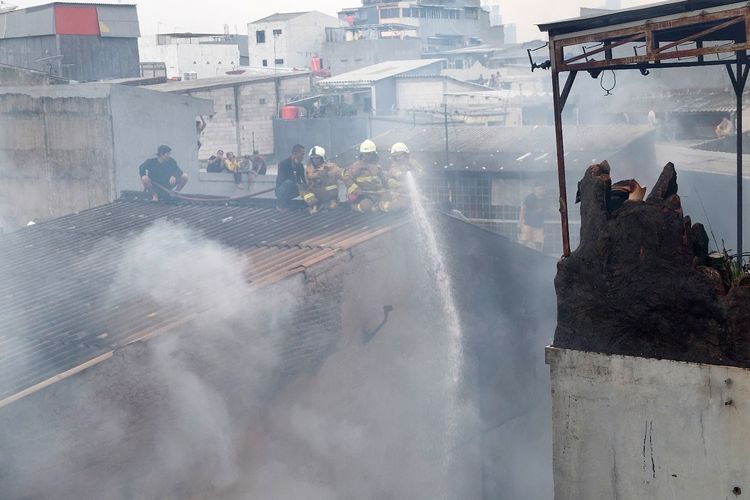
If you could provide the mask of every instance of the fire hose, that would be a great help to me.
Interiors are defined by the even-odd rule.
[[[156,187],[169,194],[170,197],[188,201],[220,201],[218,202],[227,201],[235,201],[249,198],[275,191],[275,187],[253,193],[236,196],[229,196],[209,198],[205,198],[185,195],[167,188],[164,186],[152,180],[151,184]]]

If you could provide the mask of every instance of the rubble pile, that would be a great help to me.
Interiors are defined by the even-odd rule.
[[[675,168],[668,162],[648,197],[643,201],[643,191],[635,180],[617,184],[634,186],[627,200],[616,203],[617,193],[612,188],[609,165],[604,162],[588,168],[579,184],[579,196],[581,207],[581,245],[567,258],[560,260],[555,281],[558,305],[558,323],[554,340],[555,346],[596,352],[750,367],[750,287],[747,279],[734,281],[726,275],[726,260],[709,258],[709,240],[702,225],[693,223],[682,211]]]

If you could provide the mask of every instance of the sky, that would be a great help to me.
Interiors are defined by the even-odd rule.
[[[154,34],[158,32],[190,31],[195,32],[224,32],[224,25],[229,25],[230,32],[246,33],[247,23],[277,12],[288,12],[310,10],[316,10],[333,15],[342,8],[362,5],[360,0],[188,0],[99,0],[103,3],[137,3],[142,34]],[[602,7],[607,0],[499,0],[504,22],[517,24],[518,41],[542,38],[535,23],[559,20],[577,16],[579,7]],[[5,0],[22,8],[47,3],[51,0]],[[653,3],[653,0],[619,0],[622,8]],[[87,3],[97,3],[89,0],[81,0]]]

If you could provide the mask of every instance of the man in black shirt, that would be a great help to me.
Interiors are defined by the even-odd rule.
[[[298,144],[293,147],[291,156],[278,164],[277,171],[275,194],[278,201],[277,206],[279,210],[284,211],[288,210],[290,201],[299,195],[298,186],[306,184],[304,170],[303,160],[305,155],[305,149],[303,145]]]
[[[172,189],[179,191],[184,187],[188,180],[187,176],[179,167],[176,162],[171,156],[171,147],[162,144],[158,149],[157,156],[146,160],[139,168],[141,179],[145,189],[152,194],[152,201],[165,201],[170,199]]]

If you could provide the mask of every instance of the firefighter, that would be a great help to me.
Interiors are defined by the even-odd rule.
[[[421,165],[414,160],[410,158],[410,152],[405,143],[394,143],[390,150],[390,158],[391,162],[390,167],[386,173],[386,187],[388,188],[389,196],[381,202],[380,207],[383,211],[396,211],[407,207],[409,198],[409,190],[406,178],[406,173],[411,171],[416,181],[423,176],[424,171]]]
[[[344,173],[343,179],[347,189],[347,198],[353,210],[361,212],[379,211],[380,203],[385,194],[382,169],[379,164],[376,144],[370,140],[365,140],[360,145],[358,159]]]
[[[310,214],[317,213],[322,207],[327,206],[331,209],[337,208],[338,188],[338,182],[341,178],[341,169],[333,162],[326,161],[325,154],[325,149],[319,146],[314,146],[309,153],[309,160],[305,168],[306,185],[300,188],[300,193],[303,199],[307,203]]]

